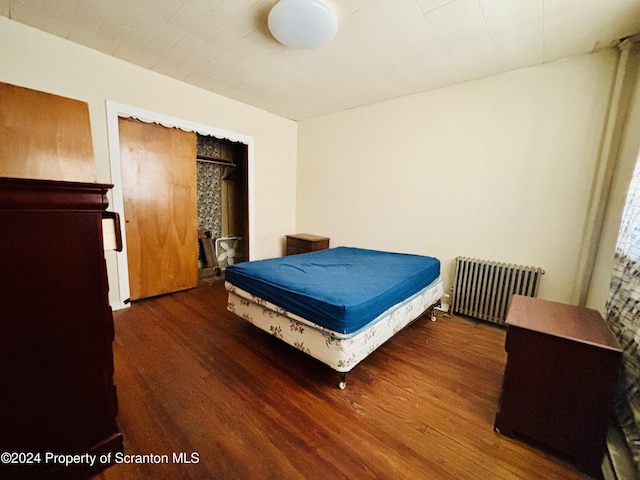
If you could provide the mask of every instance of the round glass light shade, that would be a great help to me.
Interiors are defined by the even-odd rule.
[[[288,47],[300,49],[313,49],[325,44],[332,40],[337,31],[337,20],[333,11],[329,5],[322,0],[280,0],[270,11],[268,19],[268,26],[273,36],[281,43]]]

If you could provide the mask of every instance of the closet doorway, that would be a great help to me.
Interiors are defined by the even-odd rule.
[[[199,255],[200,279],[202,283],[207,283],[212,277],[220,275],[228,265],[248,260],[247,238],[249,228],[248,217],[248,194],[247,169],[248,150],[245,144],[209,135],[197,134],[197,217],[199,241]]]
[[[148,112],[117,105],[118,110],[125,110],[125,116],[119,112],[113,119],[114,108],[110,105],[110,124],[117,123],[117,138],[109,137],[112,148],[112,170],[114,181],[114,207],[122,216],[125,251],[118,255],[118,274],[121,297],[125,306],[130,301],[194,287],[198,284],[199,253],[198,230],[200,226],[198,202],[198,164],[197,157],[213,157],[213,161],[220,160],[220,189],[218,194],[224,201],[217,205],[222,217],[216,221],[215,235],[234,236],[242,239],[241,256],[237,256],[234,261],[250,260],[250,240],[252,232],[250,187],[252,174],[252,139],[186,122],[165,117],[158,119]],[[198,155],[198,136],[212,138],[218,143],[219,155]]]

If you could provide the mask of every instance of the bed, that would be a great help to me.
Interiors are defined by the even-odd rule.
[[[432,257],[348,247],[338,247],[325,250],[278,258],[245,262],[226,267],[225,286],[228,292],[228,310],[247,321],[327,365],[340,373],[339,388],[346,388],[346,374],[381,345],[409,324],[428,312],[434,320],[433,310],[440,302],[443,292],[439,260]]]

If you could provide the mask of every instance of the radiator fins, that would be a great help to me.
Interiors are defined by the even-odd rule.
[[[517,294],[532,297],[536,297],[541,277],[545,272],[541,268],[509,264],[466,257],[457,257],[451,310],[453,314],[460,314],[495,323],[504,324],[512,295]]]

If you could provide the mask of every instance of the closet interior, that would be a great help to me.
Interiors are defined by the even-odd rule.
[[[197,134],[197,216],[199,248],[198,257],[199,277],[200,283],[206,283],[223,272],[227,266],[248,259],[247,236],[247,174],[247,145],[207,135]]]

